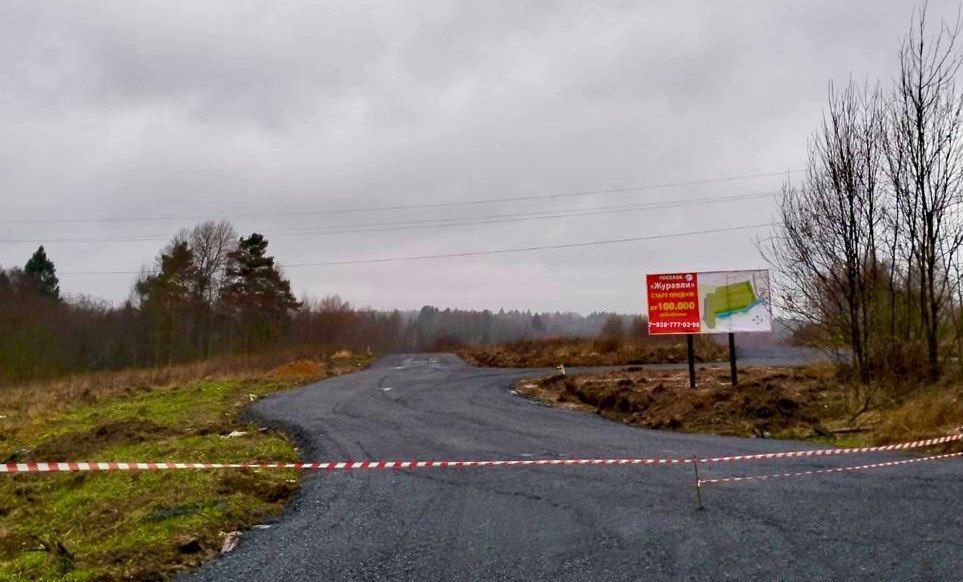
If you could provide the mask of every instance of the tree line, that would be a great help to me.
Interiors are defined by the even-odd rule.
[[[934,383],[963,355],[963,287],[960,283],[963,236],[963,96],[955,84],[961,64],[959,22],[928,26],[925,6],[915,12],[910,29],[899,46],[897,72],[891,83],[850,82],[841,88],[831,84],[822,123],[811,137],[807,173],[800,184],[786,183],[781,196],[777,227],[763,250],[774,266],[783,292],[781,305],[793,315],[806,321],[816,340],[839,348],[848,358],[852,372],[865,385],[880,377]]]
[[[288,278],[268,250],[269,240],[257,232],[243,237],[226,221],[210,221],[179,231],[135,280],[128,300],[118,306],[86,296],[63,297],[53,261],[42,245],[20,268],[0,269],[0,383],[8,384],[78,372],[131,367],[161,366],[219,356],[301,344],[383,352],[449,349],[458,345],[496,343],[534,337],[585,336],[621,334],[624,329],[645,327],[631,317],[599,312],[584,316],[573,313],[533,313],[529,311],[439,309],[428,305],[417,311],[388,311],[358,308],[336,296],[295,299]]]

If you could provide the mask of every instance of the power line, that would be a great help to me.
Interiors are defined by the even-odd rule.
[[[327,228],[287,229],[268,231],[271,237],[314,235],[328,235],[366,233],[418,229],[499,224],[554,219],[575,218],[627,212],[694,206],[706,204],[767,198],[773,196],[772,192],[756,193],[702,198],[688,200],[582,208],[560,211],[540,211],[524,213],[507,213],[484,215],[473,217],[459,217],[406,221],[364,223]],[[146,236],[116,237],[70,237],[35,239],[0,239],[0,243],[10,244],[19,243],[41,244],[56,243],[116,243],[169,241],[169,236],[150,235]]]
[[[677,237],[738,231],[771,226],[771,223],[761,223],[752,225],[668,234],[582,242],[491,250],[435,254],[414,256],[365,259],[345,261],[331,261],[315,263],[296,263],[285,265],[285,268],[337,266],[420,260],[490,255],[543,250],[552,250],[636,242]]]
[[[740,226],[665,234],[560,244],[523,247],[478,251],[473,251],[394,257],[300,263],[294,263],[281,265],[284,269],[310,267],[328,267],[438,259],[457,258],[548,250],[566,249],[628,243],[670,238],[740,231],[772,226],[771,222]],[[60,271],[59,274],[72,275],[120,275],[139,274],[141,271]]]
[[[425,203],[317,210],[308,210],[292,212],[257,213],[221,215],[213,218],[231,219],[277,217],[356,213],[466,206],[496,203],[504,203],[609,194],[698,185],[780,176],[790,173],[797,173],[802,170],[771,172],[686,181],[615,188],[586,190],[536,195],[525,195],[444,202]],[[120,222],[177,221],[200,220],[211,218],[211,216],[176,216],[156,217],[140,216],[136,217],[64,218],[0,218],[0,223],[65,223]]]

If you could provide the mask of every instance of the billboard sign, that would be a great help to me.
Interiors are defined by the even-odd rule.
[[[768,270],[748,270],[653,274],[646,276],[648,311],[648,330],[651,335],[670,334],[700,334],[746,332],[768,332],[772,330],[771,300]]]

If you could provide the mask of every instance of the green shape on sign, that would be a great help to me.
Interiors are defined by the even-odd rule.
[[[718,287],[712,292],[707,294],[704,301],[704,319],[709,328],[715,328],[717,317],[727,317],[736,313],[745,312],[760,302],[750,282],[742,281]]]

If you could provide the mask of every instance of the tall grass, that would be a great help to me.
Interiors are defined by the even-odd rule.
[[[18,423],[33,420],[39,420],[74,404],[96,402],[103,399],[136,394],[199,380],[255,378],[280,365],[299,359],[331,362],[331,349],[319,346],[306,345],[249,354],[217,357],[197,362],[160,367],[105,371],[70,375],[17,385],[0,387],[0,426],[15,418]]]

